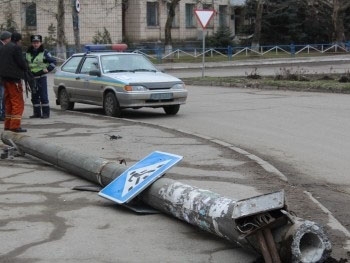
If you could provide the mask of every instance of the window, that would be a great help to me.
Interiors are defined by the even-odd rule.
[[[185,5],[186,19],[186,27],[195,27],[194,12],[195,5],[193,4],[187,4]]]
[[[95,57],[87,57],[84,62],[81,69],[81,73],[83,74],[87,74],[92,70],[98,70],[99,68],[98,63],[98,59]]]
[[[37,26],[37,18],[36,7],[36,3],[24,3],[24,11],[25,19],[24,17],[25,25],[26,27],[30,27],[32,28]]]
[[[68,72],[75,73],[80,62],[82,58],[82,57],[78,56],[80,57],[73,57],[67,62],[63,65],[62,70],[63,71]]]
[[[220,5],[219,8],[219,26],[224,27],[228,26],[227,25],[227,6],[225,5]]]
[[[157,26],[159,25],[158,12],[158,2],[147,2],[147,26]]]
[[[105,73],[114,72],[129,71],[133,71],[137,70],[142,71],[142,70],[147,71],[157,71],[156,69],[150,61],[141,55],[137,54],[120,54],[116,55],[105,55],[101,56],[101,62],[104,74]]]

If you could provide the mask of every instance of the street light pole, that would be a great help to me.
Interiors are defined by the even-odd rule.
[[[80,52],[80,30],[79,19],[80,5],[80,1],[78,0],[71,0],[72,10],[72,14],[73,30],[75,45],[75,50],[76,52]]]
[[[198,227],[205,231],[226,239],[247,249],[253,249],[263,254],[265,262],[277,263],[284,262],[293,262],[310,263],[323,262],[328,258],[331,251],[331,244],[322,227],[314,222],[293,216],[288,212],[285,203],[283,191],[263,195],[241,200],[234,200],[209,191],[201,189],[166,178],[160,178],[151,185],[144,191],[140,193],[138,197],[147,204],[152,207]],[[1,134],[1,139],[5,144],[14,146],[20,151],[29,154],[66,170],[71,173],[102,186],[106,186],[125,171],[127,167],[115,162],[61,147],[39,139],[16,133],[6,131]]]

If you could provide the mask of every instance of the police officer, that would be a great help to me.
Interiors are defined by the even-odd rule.
[[[24,108],[23,90],[22,83],[22,79],[24,79],[24,75],[27,70],[27,64],[22,54],[21,41],[22,37],[20,33],[14,32],[11,36],[11,40],[12,41],[1,47],[0,52],[0,76],[3,82],[5,90],[5,115],[4,130],[9,130],[15,132],[25,132],[28,130],[21,128],[21,121]]]
[[[50,109],[48,97],[47,84],[47,78],[46,74],[54,69],[56,65],[56,60],[44,47],[42,43],[42,35],[31,35],[31,41],[32,45],[28,49],[26,53],[26,59],[28,63],[30,70],[34,77],[35,82],[35,86],[32,90],[32,94],[33,114],[30,118],[50,118]]]

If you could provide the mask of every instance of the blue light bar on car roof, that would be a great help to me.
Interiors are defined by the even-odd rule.
[[[86,52],[107,51],[117,51],[121,52],[126,50],[127,48],[127,44],[122,43],[120,44],[97,44],[85,45],[85,48]]]

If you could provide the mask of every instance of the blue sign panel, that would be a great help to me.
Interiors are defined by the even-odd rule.
[[[121,204],[125,203],[129,201],[141,192],[156,180],[160,177],[170,168],[180,161],[183,157],[178,155],[157,151],[155,151],[140,161],[129,168],[99,192],[99,195],[103,197],[111,200]]]

